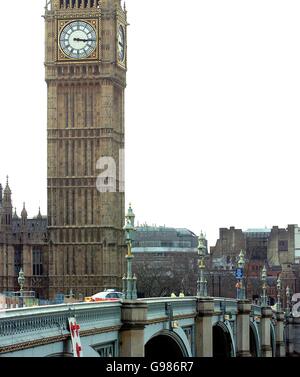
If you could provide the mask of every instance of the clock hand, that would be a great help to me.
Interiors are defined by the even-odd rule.
[[[96,41],[95,39],[88,39],[74,38],[74,41],[79,41],[83,42]]]

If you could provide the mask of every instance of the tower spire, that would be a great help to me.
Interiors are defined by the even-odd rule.
[[[24,227],[26,226],[27,220],[27,216],[28,216],[25,206],[25,201],[23,204],[23,209],[21,213],[22,225]]]
[[[38,218],[39,220],[42,219],[41,210],[39,206],[39,211],[37,216],[37,220]]]
[[[27,218],[28,215],[26,210],[25,201],[23,204],[23,209],[21,213],[22,218]]]
[[[11,225],[12,215],[12,208],[11,191],[9,186],[8,177],[7,175],[6,186],[3,193],[2,204],[2,215],[3,217],[1,221],[2,221],[2,224],[4,224],[7,230],[8,230]]]
[[[8,206],[6,205],[11,205],[11,190],[9,184],[9,178],[7,175],[6,180],[6,186],[4,190],[3,200],[4,204],[4,205]]]
[[[14,219],[18,219],[19,218],[17,214],[17,210],[15,206],[13,217]]]
[[[9,194],[9,195],[11,194],[11,190],[9,184],[9,177],[7,174],[6,181],[6,186],[4,192],[4,194]]]

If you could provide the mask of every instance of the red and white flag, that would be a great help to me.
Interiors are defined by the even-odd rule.
[[[83,357],[83,355],[80,337],[80,325],[78,325],[75,318],[74,317],[70,317],[72,318],[69,318],[69,330],[71,334],[72,343],[73,349],[73,353],[74,357]]]

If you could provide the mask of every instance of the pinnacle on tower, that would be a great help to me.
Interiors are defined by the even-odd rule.
[[[15,208],[13,216],[14,219],[18,219],[19,218],[17,214],[17,209]]]
[[[24,219],[28,217],[28,216],[25,206],[25,201],[23,204],[23,209],[21,213],[22,220],[23,219]]]
[[[3,205],[5,206],[9,206],[10,208],[11,204],[11,190],[9,186],[8,177],[7,175],[7,177],[6,186],[4,190],[3,199]]]
[[[6,194],[10,195],[11,194],[11,190],[9,186],[9,178],[7,175],[6,180],[6,186],[4,192],[4,196],[5,194],[8,195]]]
[[[42,219],[42,217],[40,207],[39,208],[39,212],[37,216],[37,219]]]

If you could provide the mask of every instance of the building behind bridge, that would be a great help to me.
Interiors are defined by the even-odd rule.
[[[294,293],[299,290],[299,257],[300,243],[297,239],[300,234],[298,225],[289,225],[286,230],[275,226],[271,229],[266,228],[260,229],[249,229],[245,231],[232,227],[228,229],[220,228],[220,236],[215,246],[211,247],[206,259],[206,278],[208,282],[208,294],[214,297],[226,297],[230,298],[236,296],[236,284],[235,271],[240,251],[246,250],[246,264],[245,269],[247,297],[255,301],[259,299],[261,294],[261,271],[265,265],[267,269],[267,281],[269,301],[273,306],[277,296],[276,285],[278,276],[281,276],[284,290],[288,285]],[[195,295],[196,291],[198,275],[198,255],[197,250],[198,240],[196,235],[191,230],[144,225],[138,227],[135,236],[133,247],[134,255],[134,271],[138,278],[139,295],[148,297],[169,295],[173,292],[178,294],[182,292],[186,295]]]
[[[4,191],[0,183],[0,281],[0,292],[7,292],[9,293],[18,291],[20,287],[17,280],[20,269],[23,269],[25,277],[25,282],[24,286],[27,291],[35,291],[37,297],[46,297],[48,293],[48,273],[49,269],[48,256],[47,225],[47,217],[41,215],[40,210],[35,218],[29,218],[24,204],[20,218],[17,214],[16,208],[13,213],[12,194],[8,180]]]
[[[295,293],[300,289],[299,281],[300,229],[297,225],[289,225],[285,230],[274,225],[271,229],[266,228],[258,229],[250,229],[243,231],[234,227],[220,229],[218,239],[215,246],[210,248],[210,274],[218,284],[213,285],[214,289],[212,293],[219,296],[230,297],[234,294],[234,290],[232,282],[234,281],[234,272],[240,251],[245,249],[246,253],[246,260],[245,273],[247,288],[247,297],[254,299],[258,299],[261,291],[261,283],[260,279],[263,266],[265,265],[267,269],[268,279],[268,294],[272,302],[276,296],[276,282],[279,275],[281,276],[284,290],[288,285]]]
[[[266,265],[268,273],[268,293],[272,304],[276,296],[276,280],[280,273],[284,290],[288,285],[295,293],[300,290],[299,278],[300,260],[300,228],[296,225],[289,225],[286,230],[275,226],[271,229],[250,229],[244,232],[233,227],[220,229],[220,234],[215,246],[211,247],[206,259],[207,270],[206,275],[208,282],[208,294],[214,297],[235,297],[236,293],[235,286],[236,280],[234,274],[239,253],[242,249],[246,251],[246,266],[245,271],[247,287],[247,297],[254,300],[259,298],[261,287],[260,277],[262,268]],[[133,244],[134,260],[134,271],[138,278],[138,289],[140,297],[170,296],[172,292],[178,295],[181,291],[186,295],[195,295],[196,291],[198,275],[198,237],[190,230],[183,228],[171,228],[163,226],[150,226],[145,224],[137,227]],[[20,288],[17,280],[20,269],[24,270],[25,280],[24,288],[28,291],[35,292],[37,298],[43,299],[48,298],[50,260],[48,252],[47,217],[41,215],[40,210],[36,217],[29,218],[24,204],[20,217],[13,208],[11,191],[8,180],[4,190],[0,184],[0,292],[17,292]],[[78,291],[73,294],[84,296],[83,292]],[[206,240],[206,246],[208,251],[208,244]]]
[[[162,226],[150,226],[145,224],[137,227],[135,234],[135,239],[133,244],[134,262],[134,272],[137,274],[139,295],[146,297],[170,296],[172,293],[179,294],[183,292],[187,295],[196,295],[198,267],[198,237],[191,231],[184,228],[173,228]]]

